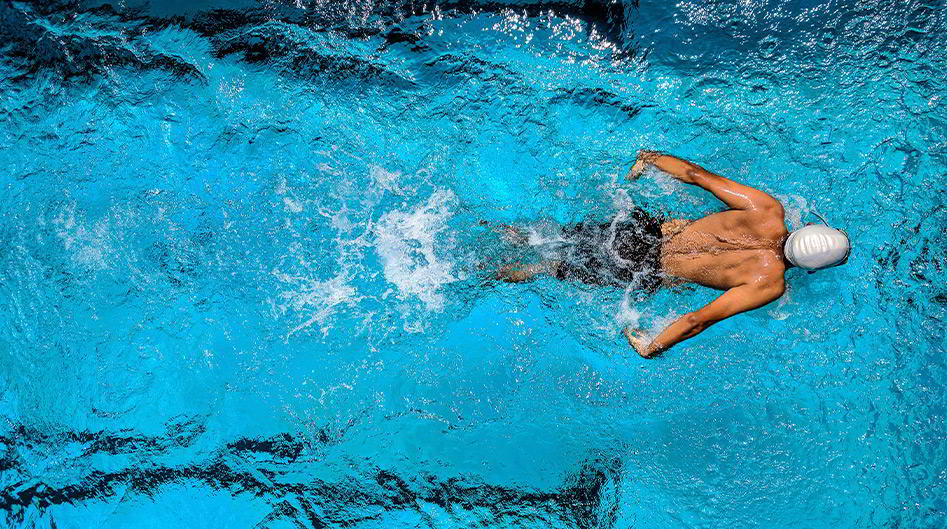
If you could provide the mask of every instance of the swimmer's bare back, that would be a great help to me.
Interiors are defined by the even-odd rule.
[[[766,305],[780,297],[785,291],[784,273],[787,267],[781,248],[788,232],[785,226],[783,207],[777,200],[764,192],[736,182],[710,172],[697,165],[673,156],[651,151],[640,151],[628,176],[629,180],[638,179],[648,166],[653,166],[682,182],[698,186],[710,192],[727,205],[729,210],[712,214],[692,222],[672,221],[662,226],[664,241],[662,245],[661,264],[663,271],[673,278],[725,291],[715,300],[696,311],[687,313],[666,328],[649,343],[639,330],[628,327],[623,331],[629,342],[642,357],[651,358],[662,353],[682,341],[695,336],[713,324],[731,316]]]

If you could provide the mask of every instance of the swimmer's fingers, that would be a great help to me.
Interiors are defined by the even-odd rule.
[[[643,173],[647,167],[659,153],[655,151],[643,150],[638,152],[635,162],[625,178],[629,181],[637,180]]]
[[[626,326],[623,331],[625,337],[629,344],[640,354],[641,354],[640,350],[638,349],[637,344],[640,343],[640,331],[631,328],[631,326]]]
[[[637,159],[642,160],[647,163],[654,163],[655,160],[663,154],[659,151],[641,149],[637,155]]]
[[[629,171],[626,176],[626,181],[633,181],[638,179],[644,171],[645,167],[645,162],[639,159],[635,161],[632,167]]]
[[[644,358],[651,358],[652,356],[648,355],[647,352],[649,341],[644,335],[642,331],[638,329],[633,329],[629,326],[624,328],[624,333],[628,342],[635,350],[638,354]]]

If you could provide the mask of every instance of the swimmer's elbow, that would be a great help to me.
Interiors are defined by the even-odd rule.
[[[762,200],[758,201],[760,204],[754,204],[755,209],[768,216],[778,220],[781,224],[785,216],[785,211],[783,206],[779,201],[768,196],[767,196]]]
[[[686,183],[703,186],[702,180],[703,181],[713,177],[714,175],[703,169],[697,166],[694,166],[689,168],[685,171],[684,176],[681,180]]]
[[[757,307],[763,306],[779,298],[785,293],[786,289],[785,283],[781,275],[780,277],[761,278],[757,287],[755,297],[757,301],[753,304]]]

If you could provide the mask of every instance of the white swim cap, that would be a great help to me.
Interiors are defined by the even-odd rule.
[[[787,260],[795,266],[810,270],[816,270],[829,267],[843,263],[848,257],[850,250],[850,243],[846,234],[839,230],[823,225],[809,225],[790,233],[784,245],[784,253]]]

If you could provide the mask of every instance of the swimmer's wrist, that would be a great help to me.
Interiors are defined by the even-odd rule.
[[[649,358],[653,358],[665,350],[666,348],[664,345],[656,341],[652,341],[647,347],[645,351],[645,356]]]
[[[655,166],[658,158],[662,156],[661,152],[648,150],[639,150],[634,163],[626,176],[626,180],[631,181],[635,180],[640,177],[648,166]]]

